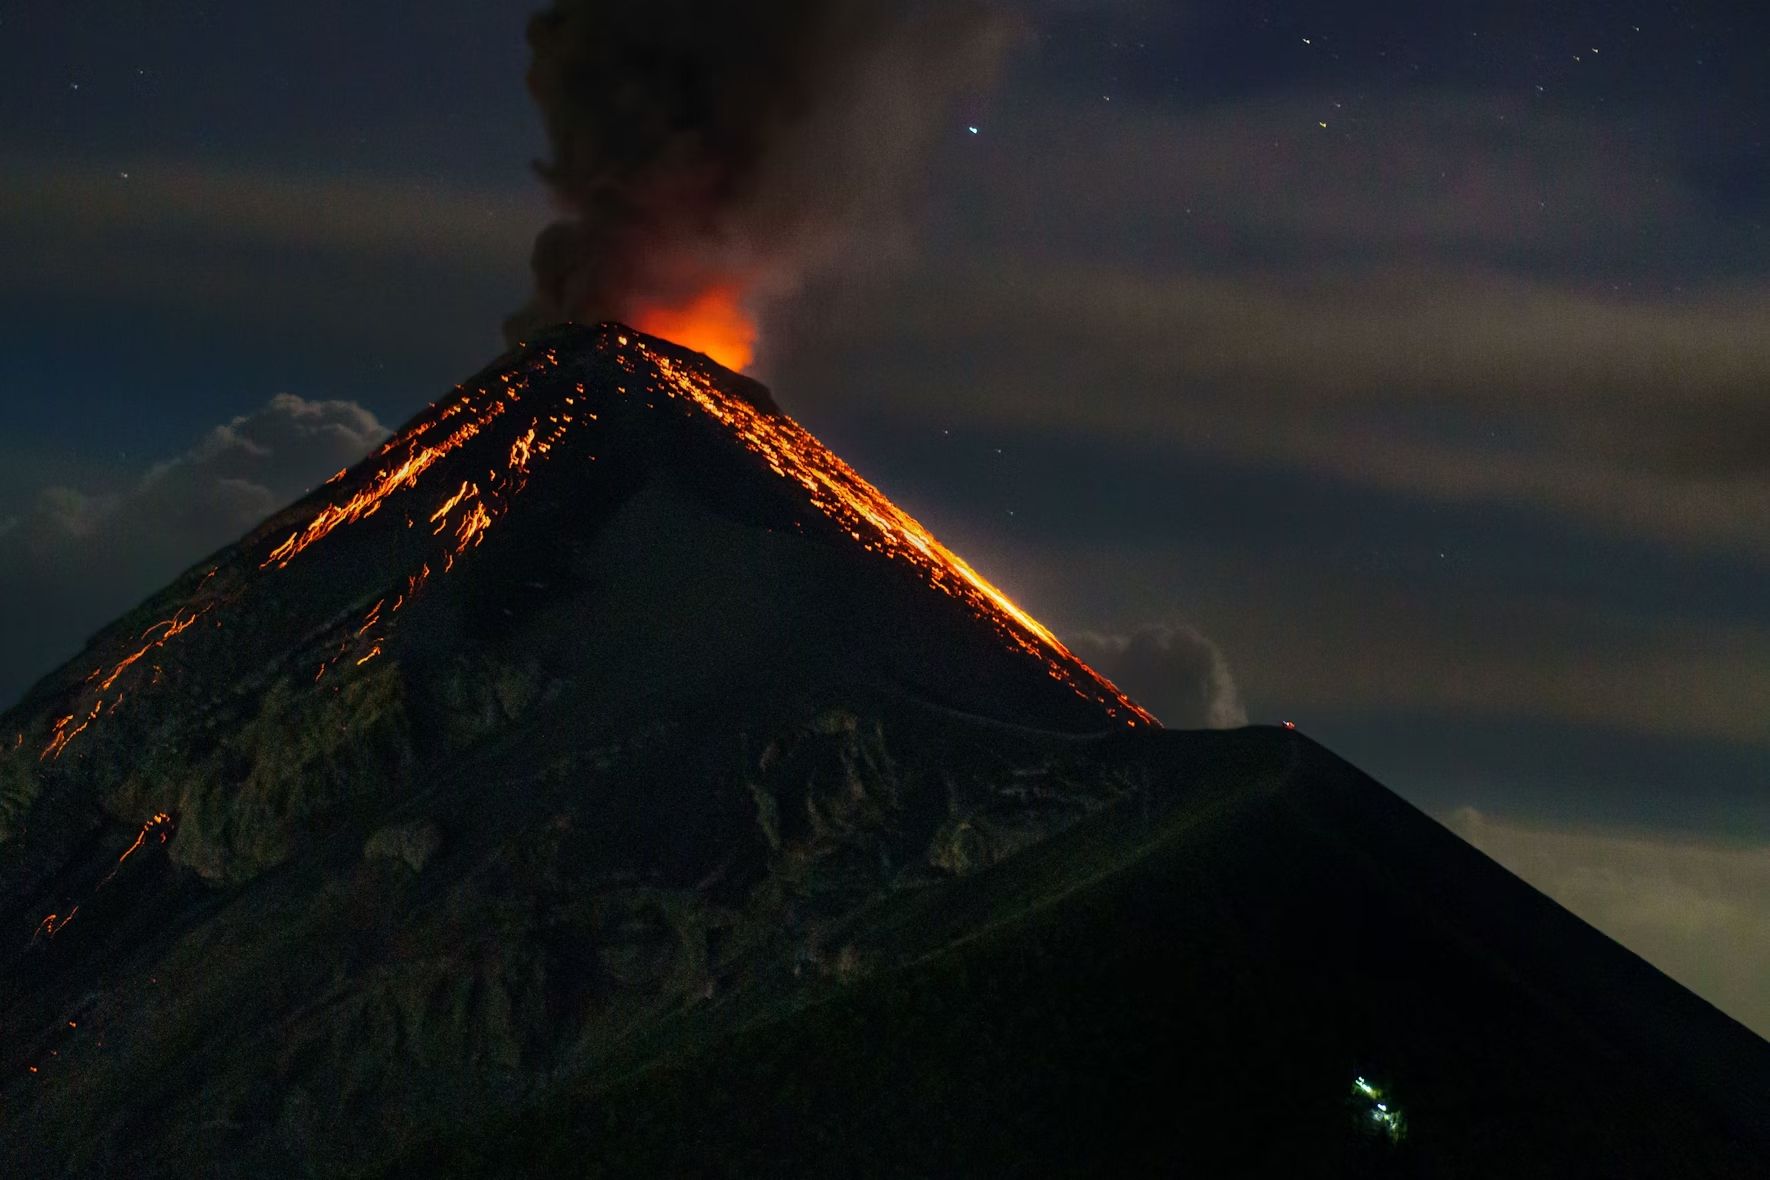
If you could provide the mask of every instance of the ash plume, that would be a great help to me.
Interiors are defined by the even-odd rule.
[[[554,321],[640,318],[647,309],[675,308],[715,290],[734,296],[750,314],[835,258],[858,228],[883,222],[914,176],[923,151],[955,97],[987,86],[1019,26],[987,0],[558,0],[528,25],[533,57],[527,83],[543,114],[553,156],[537,166],[567,215],[540,233],[532,255],[535,295],[505,326],[510,339]]]

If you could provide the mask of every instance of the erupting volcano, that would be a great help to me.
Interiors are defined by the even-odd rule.
[[[118,621],[0,720],[0,1087],[10,1175],[833,1174],[864,1158],[895,1174],[997,1174],[1035,1161],[1072,1172],[1123,1154],[1153,1170],[1173,1164],[1176,1111],[1196,1159],[1261,1158],[1285,1174],[1405,1175],[1450,1159],[1499,1168],[1521,1144],[1554,1171],[1603,1158],[1618,1176],[1702,1164],[1718,1176],[1751,1174],[1770,1059],[1764,1045],[1292,730],[1173,734],[777,407],[766,389],[680,346],[608,323],[543,331],[413,419],[381,447]],[[696,343],[738,361],[751,342],[734,302],[721,294],[683,313]]]
[[[913,570],[926,585],[957,600],[998,634],[1005,649],[1030,657],[1050,677],[1125,725],[1153,724],[1156,720],[1080,661],[1047,630],[771,403],[759,387],[716,380],[712,369],[684,351],[611,324],[587,334],[569,326],[431,408],[394,435],[358,471],[339,473],[318,496],[319,505],[245,571],[220,563],[209,569],[190,598],[123,645],[134,649],[93,669],[65,701],[42,743],[39,760],[59,759],[77,738],[131,694],[151,690],[163,680],[171,653],[160,654],[200,621],[220,632],[236,612],[252,613],[258,594],[273,591],[275,576],[342,531],[365,527],[384,551],[410,554],[404,568],[365,611],[358,626],[336,628],[334,651],[317,666],[316,682],[341,659],[358,668],[384,653],[402,611],[436,578],[478,548],[535,478],[583,480],[588,465],[607,461],[608,416],[662,411],[691,436],[713,425],[804,497],[804,504],[775,524],[818,539],[842,538]],[[681,315],[658,313],[746,356],[751,332],[728,295],[715,292]],[[578,356],[562,366],[562,346]],[[616,453],[602,471],[621,466]],[[211,642],[235,645],[232,634]]]

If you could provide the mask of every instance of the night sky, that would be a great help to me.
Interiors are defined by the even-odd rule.
[[[1770,14],[1754,4],[1580,3],[1452,4],[1025,0],[1025,33],[1001,77],[958,89],[900,200],[853,226],[841,256],[765,307],[758,374],[798,418],[1156,712],[1179,725],[1289,719],[1743,1020],[1770,1033],[1770,82]],[[0,699],[12,700],[110,617],[362,452],[501,349],[500,324],[529,295],[529,243],[554,212],[531,166],[548,145],[524,86],[526,5],[449,1],[412,5],[159,3],[0,6]]]

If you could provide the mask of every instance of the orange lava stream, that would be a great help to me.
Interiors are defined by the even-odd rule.
[[[395,493],[417,487],[424,472],[480,434],[520,399],[528,381],[507,373],[498,377],[503,389],[472,391],[382,445],[377,457],[405,450],[399,461],[380,468],[367,484],[349,497],[326,506],[303,527],[294,532],[273,549],[259,568],[285,568],[294,558],[341,526],[374,516]],[[436,443],[425,443],[423,438],[452,419],[463,416],[468,418]],[[550,349],[533,368],[540,370],[557,364],[557,355]]]
[[[1004,638],[1042,662],[1048,674],[1082,696],[1103,701],[1114,716],[1124,712],[1126,725],[1159,725],[1158,721],[1071,653],[1047,628],[1040,624],[799,425],[784,415],[770,415],[719,389],[707,376],[640,345],[640,350],[665,379],[673,395],[686,397],[732,432],[751,451],[761,456],[777,475],[795,481],[809,493],[813,504],[865,548],[916,565],[941,592],[966,601],[979,616],[993,621]],[[1084,671],[1094,684],[1081,681],[1074,669]]]
[[[49,914],[43,919],[32,938],[33,943],[38,937],[47,936],[53,938],[59,931],[75,918],[79,911],[80,906],[74,905],[65,916],[54,913]]]
[[[547,458],[577,417],[571,412],[548,414],[546,434],[538,417],[511,443],[504,472],[489,471],[488,490],[482,491],[480,483],[466,479],[427,516],[434,536],[451,532],[451,540],[437,556],[440,570],[447,574],[467,551],[480,545],[496,522],[509,510],[510,498],[525,489],[534,464]],[[419,572],[407,576],[405,589],[383,613],[386,598],[374,604],[354,637],[368,648],[353,664],[360,667],[383,655],[386,649],[385,629],[390,618],[417,597],[432,577],[433,565],[426,560]],[[501,399],[481,409],[481,421],[487,423],[518,399],[527,382],[517,383],[507,373],[498,379],[506,388],[493,396]],[[330,668],[353,649],[348,641],[315,672],[315,682],[322,680]],[[549,349],[533,368],[538,371],[558,365],[557,354]],[[445,406],[440,416],[455,416],[466,400]],[[408,433],[412,441],[424,433],[428,424],[422,424]],[[575,405],[576,398],[569,395],[562,400],[567,408]]]
[[[416,487],[423,472],[481,431],[483,422],[470,422],[464,424],[436,446],[414,446],[401,463],[378,472],[370,484],[345,501],[328,506],[303,529],[293,533],[273,551],[260,568],[287,566],[292,559],[342,525],[374,515],[392,494],[402,489]],[[491,416],[502,411],[502,403],[495,403]]]
[[[470,481],[463,481],[459,490],[451,496],[429,517],[429,521],[438,525],[433,533],[441,533],[446,526],[446,516],[463,501],[479,494],[478,485]]]
[[[144,632],[141,637],[145,639],[156,631],[164,629],[164,633],[157,639],[149,643],[118,663],[98,686],[99,691],[108,691],[125,671],[144,656],[191,627],[206,613],[206,609],[193,611],[188,617],[183,617],[182,612],[176,613],[173,618],[155,624]]]
[[[143,824],[135,840],[119,857],[114,867],[98,884],[94,889],[103,889],[116,875],[124,864],[132,855],[143,847],[149,836],[158,833],[160,843],[164,844],[169,840],[172,817],[168,813],[159,812]]]
[[[169,837],[168,833],[163,829],[173,821],[169,813],[159,812],[144,824],[135,840],[119,857],[117,862],[119,866],[143,846],[149,835],[160,829],[161,843],[165,843]]]
[[[96,692],[107,694],[124,674],[144,657],[186,631],[208,613],[213,604],[190,610],[188,615],[181,609],[172,618],[156,623],[144,631],[138,639],[149,641],[107,670],[102,666],[94,671],[86,680],[89,685],[96,683]],[[125,694],[119,690],[114,697],[98,696],[83,718],[76,714],[65,714],[54,723],[49,741],[39,755],[39,760],[58,760],[69,744],[103,715],[114,710],[123,701]]]

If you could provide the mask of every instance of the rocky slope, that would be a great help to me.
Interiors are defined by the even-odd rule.
[[[660,342],[609,326],[559,329],[508,355],[407,425],[385,447],[111,626],[0,721],[0,1151],[8,1176],[799,1173],[947,1174],[1097,1170],[1121,1154],[1154,1168],[1208,1160],[1215,1173],[1650,1175],[1745,1175],[1764,1146],[1765,1044],[1526,888],[1390,794],[1292,733],[1169,734],[773,407],[763,389]],[[1354,1085],[1364,1075],[1409,1111],[1405,1136]]]
[[[663,1015],[775,979],[805,980],[841,957],[822,931],[871,898],[973,872],[1112,800],[1125,786],[1087,762],[1083,735],[1152,721],[785,417],[759,388],[666,345],[611,327],[558,330],[500,361],[407,425],[382,449],[117,622],[0,721],[12,739],[0,760],[0,1089],[10,1136],[39,1170],[146,1172],[356,1165],[485,1106],[516,1102],[620,1046]]]
[[[833,929],[845,966],[793,997],[727,1002],[661,1023],[642,1059],[588,1069],[553,1095],[414,1151],[391,1174],[544,1175],[1511,1177],[1757,1177],[1770,1139],[1770,1046],[1549,901],[1344,762],[1292,731],[1248,728],[1237,732],[1133,734],[1094,742],[1089,762],[1136,786],[1126,797],[990,869],[926,889],[889,892]]]

